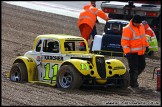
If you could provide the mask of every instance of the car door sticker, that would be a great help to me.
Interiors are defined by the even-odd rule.
[[[47,60],[54,60],[63,61],[63,57],[61,56],[44,56],[44,59]]]

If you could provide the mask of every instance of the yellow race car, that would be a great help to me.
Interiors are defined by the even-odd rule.
[[[88,46],[88,45],[85,39],[80,37],[70,35],[60,34],[49,34],[47,35],[40,35],[35,38],[33,45],[31,50],[26,52],[23,56],[18,56],[14,61],[11,69],[8,76],[9,76],[10,80],[16,82],[33,82],[49,84],[49,85],[56,86],[60,88],[69,89],[77,89],[84,85],[93,86],[114,86],[126,88],[129,86],[129,82],[130,80],[128,71],[126,69],[125,65],[119,60],[115,59],[111,59],[105,60],[105,57],[102,55],[93,54],[89,53]],[[80,43],[83,43],[85,47],[85,50],[81,50],[79,49],[80,45]]]

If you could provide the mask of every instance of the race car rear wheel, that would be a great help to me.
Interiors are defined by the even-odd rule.
[[[25,64],[23,63],[14,63],[11,69],[10,74],[10,80],[16,82],[27,82],[28,80],[27,70]]]
[[[63,65],[59,70],[58,72],[56,81],[57,85],[58,88],[71,89],[79,89],[82,84],[82,75],[78,72],[80,71],[75,70],[77,69],[75,68],[71,65]]]
[[[126,73],[122,75],[122,80],[123,78],[122,84],[122,88],[127,88],[130,84],[130,75],[128,71],[126,71]]]

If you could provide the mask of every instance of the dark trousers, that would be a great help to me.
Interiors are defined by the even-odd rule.
[[[95,38],[93,37],[97,34],[96,25],[93,27],[93,29],[91,33],[93,39]],[[89,37],[90,37],[90,36],[89,35]]]
[[[138,81],[137,80],[139,75],[144,71],[146,64],[145,59],[145,55],[139,55],[136,53],[130,53],[130,54],[126,56],[128,61],[129,68],[130,78],[130,86],[132,87],[136,87],[140,86],[138,85]]]

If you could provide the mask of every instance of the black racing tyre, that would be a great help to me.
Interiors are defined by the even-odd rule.
[[[28,76],[27,69],[24,63],[14,63],[11,69],[10,74],[10,80],[16,82],[27,82],[28,80]]]
[[[127,88],[130,84],[130,75],[128,71],[126,71],[126,73],[122,75],[122,80],[123,78],[122,84],[122,88]]]
[[[69,89],[79,89],[82,84],[83,80],[82,81],[82,76],[79,71],[75,70],[77,69],[75,68],[71,65],[64,65],[59,69],[56,80],[57,86],[58,88]]]

